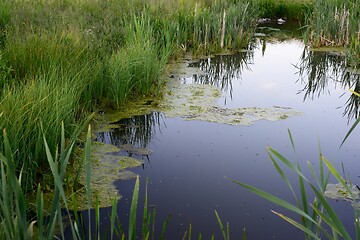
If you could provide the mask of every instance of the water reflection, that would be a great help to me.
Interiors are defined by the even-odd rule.
[[[254,52],[250,50],[248,51],[240,52],[234,55],[221,55],[211,58],[202,59],[196,62],[189,64],[189,67],[193,67],[198,68],[208,74],[200,75],[194,74],[192,78],[193,83],[198,84],[207,84],[218,87],[223,91],[229,92],[231,99],[233,90],[232,81],[234,79],[240,79],[243,71],[245,70],[250,71],[250,66],[253,62]]]
[[[140,148],[146,148],[149,144],[153,137],[157,132],[161,132],[162,126],[165,126],[163,114],[159,112],[154,112],[144,115],[136,116],[129,118],[122,119],[118,121],[110,124],[119,126],[117,128],[113,128],[112,131],[106,132],[97,133],[97,140],[105,143],[114,145],[120,147],[126,144],[130,144],[133,146]]]
[[[307,99],[313,99],[327,93],[330,94],[329,87],[330,84],[334,84],[336,88],[338,85],[343,89],[351,89],[355,91],[360,91],[360,75],[353,73],[347,69],[346,62],[341,54],[332,52],[327,52],[311,51],[307,48],[305,48],[301,57],[300,63],[296,66],[298,69],[299,81],[305,85],[299,92],[304,94],[304,101]],[[348,117],[349,120],[359,117],[359,106],[360,100],[356,95],[352,94],[346,102],[343,115]]]

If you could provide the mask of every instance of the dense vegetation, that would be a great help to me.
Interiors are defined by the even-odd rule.
[[[34,189],[38,183],[43,183],[53,178],[44,144],[43,137],[45,137],[50,150],[54,156],[61,138],[61,127],[63,122],[65,139],[73,139],[74,135],[90,113],[97,110],[100,105],[116,108],[139,97],[157,95],[161,94],[164,70],[170,58],[182,57],[185,53],[200,54],[219,52],[233,52],[246,48],[251,40],[259,18],[283,18],[296,21],[307,29],[305,37],[309,45],[314,47],[325,46],[343,46],[347,49],[349,65],[356,66],[360,65],[360,3],[356,0],[279,0],[204,0],[194,1],[174,0],[170,2],[165,0],[79,0],[75,1],[67,0],[52,1],[48,0],[0,0],[0,128],[6,130],[16,173],[21,173],[21,188],[27,191]],[[5,134],[0,135],[0,151],[5,152]]]
[[[250,40],[256,24],[255,7],[248,1],[204,3],[178,2],[178,10],[166,9],[167,3],[151,3],[108,0],[104,1],[87,0],[79,1],[15,1],[1,0],[0,5],[0,21],[1,37],[0,60],[1,114],[0,123],[1,129],[6,128],[11,142],[17,169],[23,168],[23,180],[26,188],[31,189],[37,182],[42,181],[49,167],[45,157],[44,148],[40,134],[44,132],[52,151],[59,140],[61,123],[63,121],[67,135],[85,118],[88,113],[95,110],[100,104],[116,108],[139,96],[159,94],[163,84],[162,75],[169,58],[179,56],[188,51],[197,52],[217,52],[223,49],[236,50],[246,46]]]

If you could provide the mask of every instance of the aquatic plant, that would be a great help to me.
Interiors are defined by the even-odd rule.
[[[360,239],[360,225],[358,220],[360,211],[357,205],[357,188],[353,188],[351,182],[343,178],[330,161],[323,156],[320,151],[319,160],[319,174],[316,174],[312,165],[308,161],[308,166],[313,179],[308,179],[301,168],[298,160],[294,163],[289,160],[271,147],[267,147],[268,154],[276,170],[292,193],[295,199],[295,205],[274,195],[257,188],[235,180],[233,182],[247,189],[263,198],[299,215],[301,219],[300,223],[293,219],[272,210],[272,212],[299,229],[304,232],[306,239],[323,239],[324,236],[327,239],[352,239],[352,234],[346,228],[330,204],[326,194],[330,174],[335,177],[346,194],[349,201],[353,204],[355,232],[356,239]],[[295,189],[285,172],[281,167],[282,163],[286,168],[295,174],[298,178],[300,191],[300,195],[296,194]],[[310,202],[305,187],[307,183],[315,197],[314,201]],[[289,130],[289,135],[293,149],[295,150],[293,139]],[[327,232],[329,228],[332,232]],[[324,167],[325,164],[328,172]]]

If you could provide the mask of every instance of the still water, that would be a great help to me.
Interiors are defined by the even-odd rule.
[[[232,239],[242,239],[244,227],[248,239],[304,239],[302,233],[270,212],[270,210],[284,213],[299,220],[297,216],[256,196],[248,191],[233,183],[231,179],[241,181],[260,188],[292,202],[291,194],[272,165],[266,151],[266,146],[270,146],[294,161],[298,158],[304,170],[306,166],[307,161],[317,166],[320,146],[323,154],[340,169],[343,164],[355,183],[359,183],[359,129],[356,129],[343,146],[339,149],[340,144],[358,113],[358,101],[347,89],[358,89],[360,77],[345,70],[344,59],[336,53],[312,52],[305,48],[303,43],[297,40],[275,41],[267,41],[258,39],[250,51],[231,55],[209,57],[190,62],[189,67],[199,69],[209,74],[169,79],[173,81],[180,81],[184,84],[209,84],[219,87],[223,93],[218,100],[219,105],[226,108],[279,106],[293,109],[304,114],[277,121],[260,120],[249,126],[238,126],[200,121],[188,121],[179,117],[171,118],[160,112],[154,112],[150,114],[122,120],[123,127],[107,133],[98,133],[98,140],[118,146],[129,143],[153,150],[152,154],[147,157],[137,157],[144,160],[144,167],[130,169],[141,176],[141,203],[147,177],[149,182],[148,190],[149,204],[157,208],[156,233],[159,237],[163,221],[171,214],[164,239],[181,239],[191,223],[193,240],[202,232],[202,239],[209,239],[213,233],[216,239],[221,239],[221,233],[214,212],[216,210],[224,223],[229,222]],[[128,213],[134,180],[114,182],[117,188],[124,197],[118,204],[120,216]],[[351,205],[341,201],[331,201],[347,227],[352,228]],[[296,155],[292,149],[288,134],[288,128],[291,132],[296,146]],[[289,177],[296,186],[296,177],[289,173]]]

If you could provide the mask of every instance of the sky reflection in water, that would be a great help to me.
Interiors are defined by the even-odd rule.
[[[281,213],[286,211],[254,195],[231,182],[228,178],[242,181],[270,192],[286,199],[291,199],[291,194],[276,173],[265,150],[265,146],[271,146],[289,158],[295,159],[286,130],[291,130],[295,143],[298,157],[304,169],[308,160],[316,166],[318,161],[318,142],[323,152],[340,169],[342,161],[354,182],[358,182],[359,157],[358,148],[360,140],[356,137],[359,130],[355,130],[343,147],[339,149],[340,144],[356,114],[357,106],[346,109],[347,101],[351,95],[347,88],[358,86],[359,78],[355,75],[351,75],[345,84],[339,82],[344,74],[342,63],[322,53],[322,57],[304,50],[303,44],[295,39],[279,43],[267,43],[264,55],[260,46],[252,52],[240,53],[234,56],[220,56],[202,60],[190,66],[200,68],[213,75],[189,77],[181,80],[185,83],[212,84],[224,90],[218,103],[227,108],[250,107],[270,107],[275,106],[290,107],[297,111],[305,112],[303,116],[299,116],[276,122],[258,121],[252,126],[235,126],[197,121],[185,121],[179,118],[166,118],[162,113],[154,113],[123,120],[125,128],[117,129],[110,133],[98,134],[99,140],[118,145],[129,143],[155,151],[145,163],[144,167],[133,170],[142,176],[142,190],[145,185],[145,178],[149,177],[149,204],[157,206],[158,235],[161,230],[161,225],[170,211],[171,217],[165,239],[181,239],[188,226],[192,223],[194,239],[201,231],[203,239],[210,239],[210,233],[215,233],[215,239],[220,239],[220,233],[214,213],[215,208],[224,222],[229,221],[232,239],[240,239],[245,226],[249,239],[303,239],[303,234],[270,212],[271,208]],[[117,181],[116,186],[126,199],[119,202],[120,213],[128,211],[128,201],[133,185],[132,181],[123,182]],[[347,216],[352,214],[351,207],[347,204],[334,202],[334,206],[341,211],[346,225],[352,226],[351,218]],[[323,78],[318,78],[315,72],[326,73]],[[338,75],[331,73],[337,67]],[[296,178],[291,174],[290,179],[296,182]],[[357,100],[349,100],[356,104]],[[328,69],[318,69],[322,66]]]

